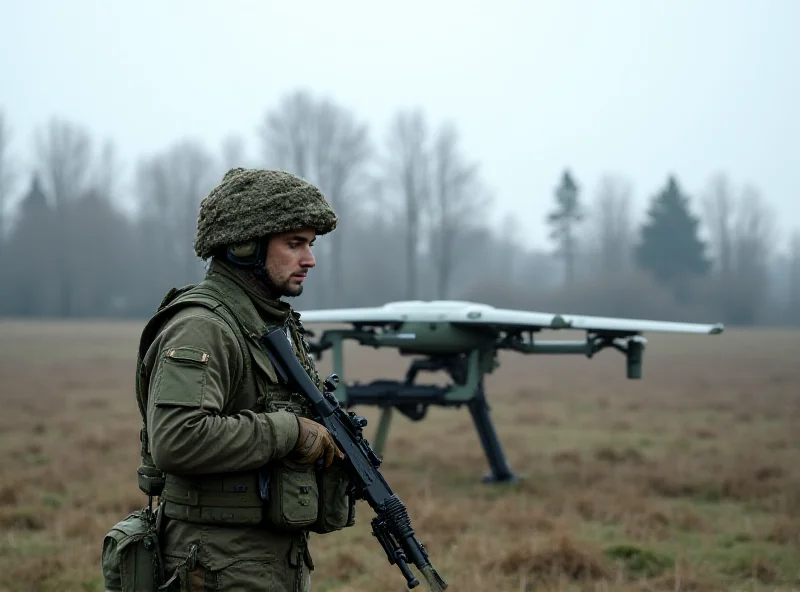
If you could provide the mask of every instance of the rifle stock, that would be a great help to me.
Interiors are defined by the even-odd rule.
[[[396,564],[407,581],[408,588],[415,588],[419,583],[407,563],[412,563],[423,575],[430,590],[436,592],[445,590],[448,586],[432,566],[423,544],[416,539],[406,507],[392,490],[378,469],[381,460],[361,433],[367,420],[347,411],[340,406],[333,393],[339,378],[332,374],[325,383],[325,392],[320,391],[296,358],[285,333],[279,328],[274,328],[261,337],[261,344],[283,380],[296,388],[306,397],[313,407],[316,421],[326,427],[345,456],[343,460],[357,499],[364,499],[376,514],[371,523],[374,535],[385,551],[390,564]]]

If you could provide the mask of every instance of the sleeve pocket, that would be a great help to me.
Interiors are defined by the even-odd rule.
[[[156,406],[169,406],[200,407],[203,401],[204,391],[208,370],[209,353],[195,347],[172,347],[164,352],[153,390],[154,402]]]

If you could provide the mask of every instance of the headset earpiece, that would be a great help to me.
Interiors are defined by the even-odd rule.
[[[253,256],[257,252],[258,246],[257,241],[253,240],[234,245],[228,246],[228,253],[236,259],[246,259]]]
[[[270,278],[265,268],[268,248],[268,244],[269,236],[263,236],[258,238],[243,242],[228,245],[224,249],[224,258],[231,263],[240,268],[246,269],[250,271],[264,282],[270,290],[277,293],[279,291]]]

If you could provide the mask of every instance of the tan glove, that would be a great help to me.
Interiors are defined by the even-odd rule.
[[[338,448],[328,430],[322,425],[307,418],[298,416],[299,432],[297,441],[293,449],[288,455],[289,459],[300,464],[312,464],[324,456],[325,467],[330,467],[335,458],[343,459],[344,455]]]

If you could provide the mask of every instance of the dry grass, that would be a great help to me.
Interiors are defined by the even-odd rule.
[[[452,590],[699,591],[713,590],[788,591],[800,588],[800,332],[729,331],[720,337],[651,336],[642,381],[626,381],[622,356],[608,351],[595,359],[501,355],[501,368],[486,381],[494,420],[512,467],[526,478],[519,485],[495,487],[479,483],[487,465],[466,410],[433,409],[424,422],[413,423],[400,416],[393,422],[383,474],[409,507],[416,531]],[[135,349],[139,323],[34,323],[4,322],[0,330],[0,590],[100,590],[99,553],[103,535],[113,523],[146,501],[137,489],[138,419],[132,393]],[[341,533],[312,539],[315,590],[381,591],[405,589],[398,569],[389,565],[369,530],[370,509],[360,503],[358,526]],[[388,351],[353,350],[346,369],[351,378],[400,377],[408,361]],[[376,425],[376,412],[361,410]],[[327,373],[331,363],[328,357],[320,365]]]

